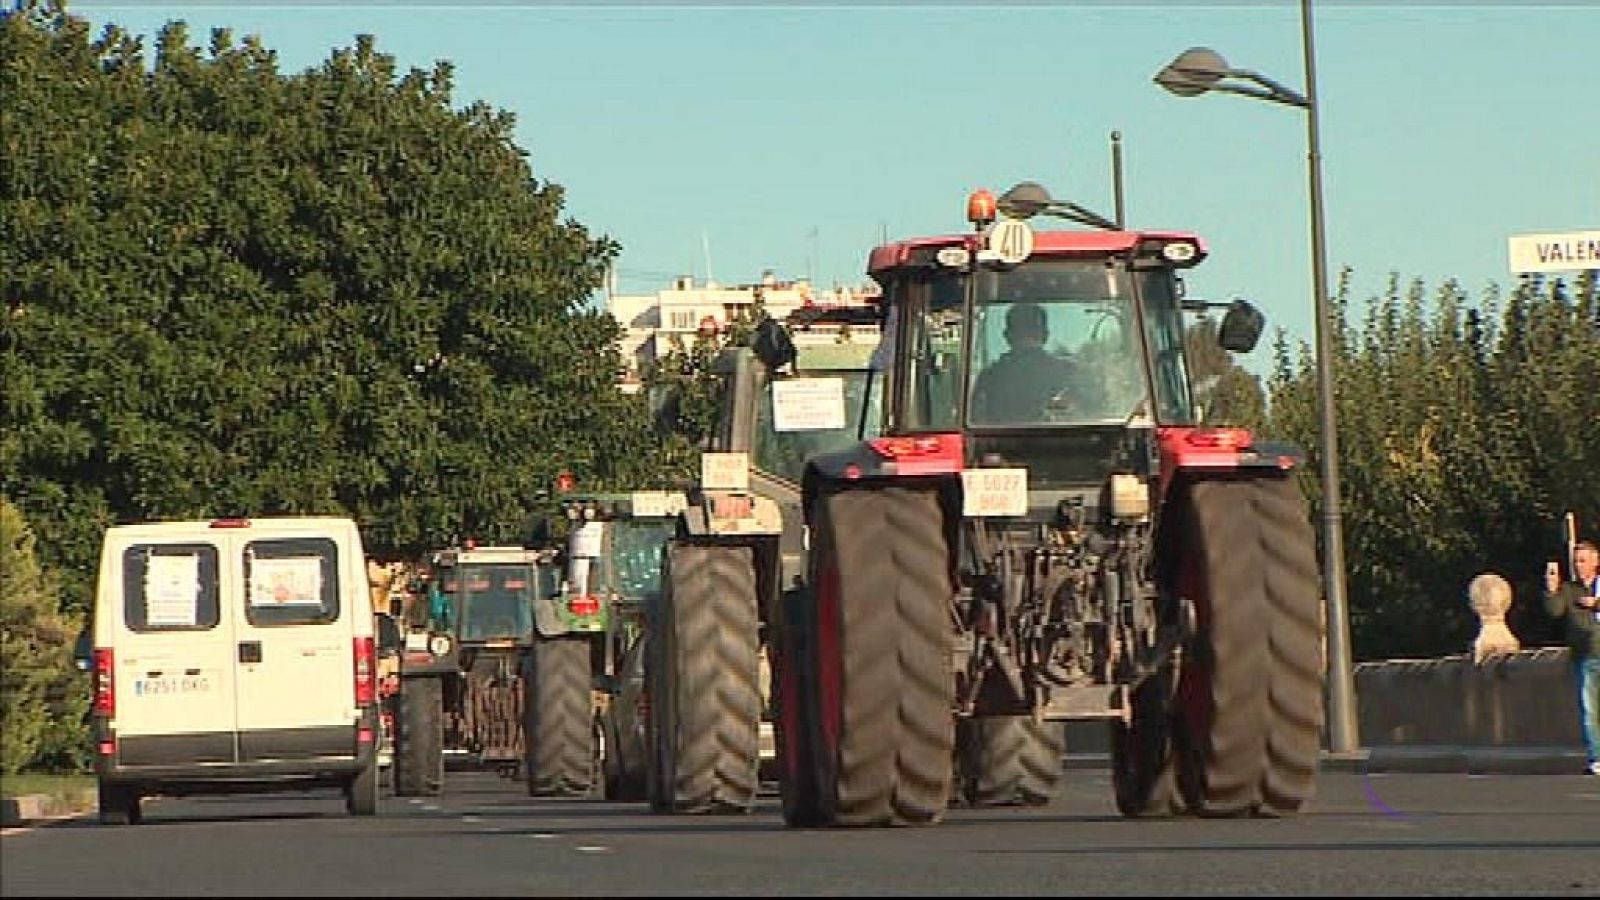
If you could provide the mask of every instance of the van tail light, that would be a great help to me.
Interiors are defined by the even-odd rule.
[[[353,668],[355,705],[362,707],[370,705],[376,700],[376,675],[374,639],[369,636],[354,638]]]
[[[106,717],[114,717],[116,712],[114,670],[114,650],[110,648],[95,648],[93,652],[94,674],[94,713]]]
[[[568,608],[573,615],[584,616],[596,615],[600,612],[601,604],[598,596],[591,594],[575,594],[568,597]]]

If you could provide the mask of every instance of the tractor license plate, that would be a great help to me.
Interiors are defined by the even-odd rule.
[[[1027,468],[994,468],[990,469],[969,469],[962,471],[963,501],[963,516],[970,517],[1024,516],[1027,512]]]

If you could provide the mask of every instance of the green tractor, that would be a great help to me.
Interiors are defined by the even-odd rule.
[[[662,552],[686,503],[683,494],[661,490],[569,496],[560,504],[570,524],[566,558],[570,586],[600,598],[606,610],[606,629],[595,643],[593,655],[593,715],[598,774],[598,795],[605,799],[629,801],[645,800],[647,773],[646,727],[649,699],[644,690],[645,636],[649,611],[660,602]]]
[[[880,383],[870,366],[878,343],[878,309],[865,306],[807,307],[788,317],[780,331],[792,354],[781,367],[762,362],[771,349],[758,346],[725,348],[714,362],[722,386],[718,428],[701,460],[701,471],[664,553],[661,600],[648,610],[643,671],[647,716],[647,794],[652,810],[666,814],[750,811],[763,780],[776,782],[781,740],[772,679],[775,627],[801,589],[807,554],[801,507],[801,480],[807,458],[852,445],[864,435],[855,423],[875,420]]]
[[[394,784],[401,796],[430,796],[441,791],[447,759],[514,777],[530,758],[523,738],[526,718],[537,715],[543,723],[558,722],[546,744],[562,743],[562,760],[582,756],[583,764],[571,764],[537,783],[541,794],[587,790],[590,752],[586,717],[580,730],[564,719],[565,694],[577,690],[588,703],[588,645],[581,635],[604,632],[604,618],[596,611],[568,608],[559,596],[560,579],[551,550],[509,546],[479,547],[470,543],[435,551],[418,568],[413,588],[417,622],[409,623],[400,657],[400,686],[394,701]]]

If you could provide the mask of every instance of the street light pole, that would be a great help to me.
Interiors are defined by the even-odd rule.
[[[1329,750],[1339,754],[1355,753],[1359,746],[1358,720],[1356,716],[1342,529],[1333,346],[1334,320],[1328,296],[1320,144],[1311,0],[1301,0],[1308,142],[1309,196],[1312,233],[1312,265],[1315,296],[1316,372],[1322,440],[1321,473],[1323,492],[1324,562],[1329,662]]]
[[[1306,92],[1303,96],[1257,73],[1229,68],[1221,56],[1207,48],[1191,48],[1156,75],[1155,82],[1178,96],[1190,97],[1216,90],[1264,99],[1307,111],[1309,200],[1310,204],[1316,352],[1316,377],[1320,431],[1320,465],[1323,494],[1323,573],[1327,623],[1328,678],[1327,689],[1329,750],[1336,754],[1354,754],[1360,745],[1356,713],[1341,521],[1333,342],[1334,322],[1327,291],[1324,219],[1311,0],[1301,0],[1301,10]],[[1226,82],[1227,78],[1245,79],[1250,85]]]

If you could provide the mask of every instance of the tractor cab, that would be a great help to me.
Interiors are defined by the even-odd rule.
[[[1114,472],[1153,478],[1160,468],[1160,429],[1197,429],[1200,423],[1183,346],[1185,315],[1218,305],[1186,299],[1181,273],[1206,258],[1202,239],[1184,232],[1123,230],[1074,204],[1055,202],[1036,184],[1023,183],[996,200],[988,191],[976,191],[968,201],[973,233],[902,241],[877,247],[871,254],[868,273],[884,288],[884,338],[877,365],[885,371],[884,440],[868,442],[882,460],[903,474],[918,457],[948,459],[952,469],[1026,469],[1030,508],[1053,509],[1072,494],[1090,502]],[[1227,305],[1223,345],[1237,353],[1250,350],[1260,335],[1260,314],[1244,300]],[[1092,225],[1094,230],[1035,231],[1028,219],[1045,213]],[[869,464],[863,471],[869,477],[882,466]]]

